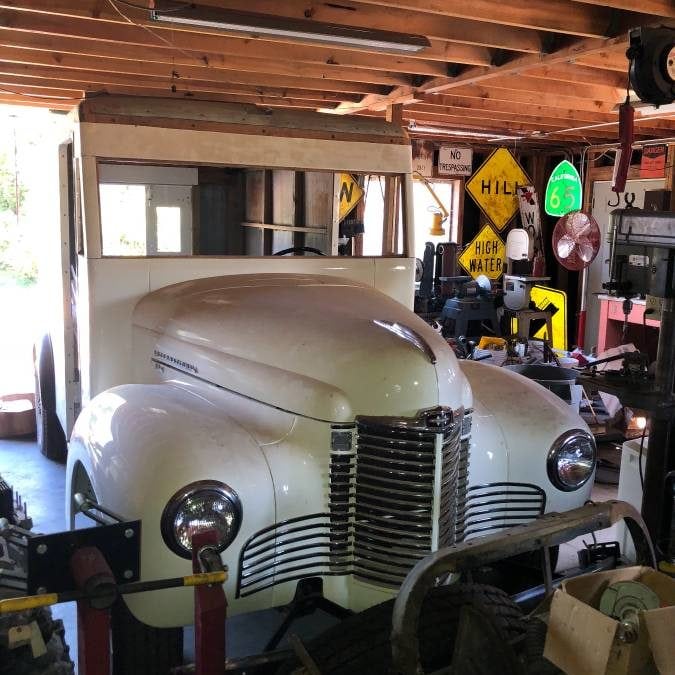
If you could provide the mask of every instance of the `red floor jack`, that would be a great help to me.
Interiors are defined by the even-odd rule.
[[[195,587],[195,674],[200,675],[221,675],[225,659],[225,634],[226,600],[222,584],[227,580],[227,573],[216,547],[217,535],[212,529],[193,535],[193,575],[150,581],[139,581],[141,521],[130,521],[47,535],[37,535],[12,525],[6,525],[16,540],[24,539],[27,552],[26,596],[0,600],[0,615],[73,601],[77,602],[79,672],[83,675],[110,675],[111,663],[110,635],[111,631],[110,608],[123,595],[186,586]]]

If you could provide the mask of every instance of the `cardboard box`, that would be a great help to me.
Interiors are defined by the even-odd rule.
[[[568,675],[675,675],[675,579],[647,567],[630,567],[585,575],[565,581],[554,594],[551,604],[544,656]],[[616,635],[620,623],[597,610],[602,593],[612,583],[631,580],[640,581],[655,591],[661,601],[661,608],[639,613],[639,635],[637,641],[630,643],[621,642]]]

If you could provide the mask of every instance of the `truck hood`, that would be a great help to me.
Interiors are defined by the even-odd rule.
[[[165,287],[140,299],[132,316],[138,348],[164,372],[164,378],[195,378],[303,416],[338,423],[352,422],[356,415],[412,416],[423,409],[439,405],[471,407],[471,390],[445,340],[404,306],[371,287],[350,280],[319,275],[269,274],[261,275],[234,275],[194,280]]]

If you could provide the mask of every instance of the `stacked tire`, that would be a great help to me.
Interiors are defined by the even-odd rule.
[[[74,665],[64,638],[65,631],[61,620],[54,620],[50,610],[44,608],[0,616],[0,675],[73,675]],[[16,637],[17,629],[21,629],[27,636],[37,627],[47,652],[42,653],[42,645],[32,645],[30,640],[17,642]]]

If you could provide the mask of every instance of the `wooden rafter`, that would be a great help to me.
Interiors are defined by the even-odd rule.
[[[627,28],[637,25],[675,25],[674,0],[512,0],[473,0],[461,3],[444,0],[345,0],[315,3],[305,0],[196,0],[198,4],[296,19],[425,35],[431,46],[407,55],[381,53],[371,47],[301,43],[279,36],[245,36],[197,26],[179,26],[152,22],[147,11],[111,0],[0,0],[0,101],[25,101],[65,108],[85,95],[100,92],[206,99],[382,116],[393,105],[402,105],[402,119],[466,131],[484,129],[491,133],[520,133],[543,144],[607,140],[616,136],[616,104],[624,99],[627,80]],[[675,122],[664,115],[660,120],[638,120],[638,137],[673,135]]]
[[[639,0],[638,8],[642,13],[660,17],[675,18],[675,7],[671,0]],[[603,6],[621,10],[633,10],[637,7],[635,0],[573,0],[580,4]],[[570,8],[572,12],[576,10]]]
[[[140,78],[132,72],[122,73],[107,71],[45,67],[33,64],[21,64],[2,62],[0,66],[0,71],[17,75],[29,75],[51,79],[68,78],[73,81],[109,83],[113,81],[126,80],[133,82],[140,88],[146,86],[151,89],[163,88],[168,91],[173,87],[180,91],[197,90],[224,91],[232,84],[257,85],[261,87],[282,87],[289,90],[295,88],[304,89],[311,86],[311,81],[301,78],[233,71],[226,81],[219,83],[213,74],[210,80],[200,80],[188,78],[172,79],[170,72],[153,76],[149,75],[147,64],[139,64],[137,69],[144,77]],[[322,89],[326,91],[357,92],[372,91],[373,87],[359,83],[351,83],[325,79],[320,81]]]
[[[77,69],[89,69],[110,72],[130,72],[152,76],[166,76],[177,80],[194,78],[225,82],[233,80],[237,72],[270,74],[310,81],[317,80],[317,89],[320,81],[337,80],[345,83],[345,91],[349,91],[353,83],[364,83],[366,91],[375,91],[380,86],[390,86],[409,83],[410,78],[402,74],[395,74],[384,71],[320,67],[283,61],[271,62],[266,59],[247,59],[231,57],[218,67],[205,67],[185,65],[178,66],[167,63],[145,62],[132,59],[112,59],[89,55],[84,56],[61,53],[53,54],[43,51],[18,49],[0,46],[0,60],[11,61],[39,66],[67,67]]]
[[[196,66],[217,67],[233,56],[261,59],[280,59],[279,45],[267,41],[254,41],[241,38],[208,34],[197,37],[185,32],[172,36],[168,45],[140,28],[120,23],[111,25],[79,18],[53,18],[48,16],[0,10],[0,34],[1,45],[83,54],[153,61]],[[307,45],[288,44],[284,46],[282,60],[296,63],[319,64],[332,69],[353,68],[377,70],[433,76],[447,73],[446,61],[474,65],[488,65],[491,57],[486,48],[435,41],[423,57],[364,53],[353,50]],[[109,39],[114,33],[118,39],[114,41]],[[120,42],[126,46],[120,50]]]
[[[498,112],[510,115],[512,119],[522,117],[553,117],[569,121],[592,122],[603,122],[617,119],[617,114],[609,112],[599,112],[571,107],[576,101],[566,102],[572,104],[567,106],[550,105],[547,99],[544,106],[540,98],[536,103],[530,104],[508,100],[497,100],[493,98],[483,98],[459,96],[454,93],[445,95],[424,95],[420,97],[420,103],[408,107],[426,106],[430,109],[437,108],[454,107],[473,111]],[[503,98],[509,97],[507,92]]]
[[[477,85],[465,85],[451,91],[449,95],[478,99],[520,104],[527,106],[547,104],[545,106],[592,112],[611,112],[615,105],[611,102],[600,99],[593,99],[566,97],[551,95],[544,97],[537,92],[528,91],[519,89],[500,88],[495,86]],[[432,99],[435,95],[423,95],[422,100]]]
[[[286,0],[282,3],[272,0],[253,0],[234,2],[226,0],[203,0],[202,5],[212,5],[245,11],[297,18],[307,18],[306,12],[317,21],[348,24],[352,26],[421,34],[434,39],[524,52],[537,53],[542,49],[541,39],[535,31],[484,24],[478,21],[459,20],[449,17],[444,18],[416,12],[389,9],[385,12],[375,7],[364,5],[357,11],[349,11],[349,5],[331,4],[317,4],[308,9],[304,0]],[[75,5],[67,0],[2,0],[0,7],[12,8],[67,17],[81,17],[119,22],[124,20],[107,3],[94,0],[83,1]],[[208,34],[210,29],[177,29],[175,25],[151,23],[152,30],[165,34],[182,32]],[[148,13],[120,5],[119,10],[135,23],[149,24]]]
[[[570,11],[569,0],[511,0],[507,3],[496,3],[489,0],[472,0],[468,2],[449,2],[445,0],[360,0],[359,4],[367,4],[434,14],[439,16],[482,21],[486,23],[560,33],[585,37],[610,37],[631,26],[638,25],[649,20],[649,16],[638,13],[642,8],[640,3],[628,2],[634,6],[623,8],[637,11],[624,11],[618,17],[612,8],[600,6],[608,3],[600,3],[596,6],[579,7],[576,11]]]

